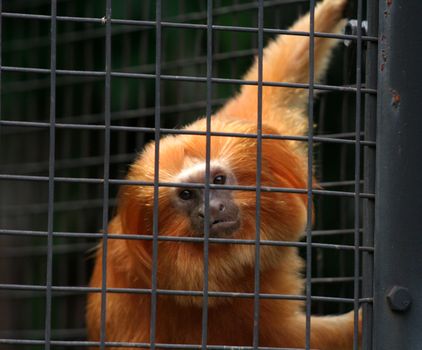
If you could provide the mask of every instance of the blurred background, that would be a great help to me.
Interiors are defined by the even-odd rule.
[[[15,16],[11,13],[50,15],[50,2],[45,0],[3,0],[2,7],[1,60],[1,84],[0,117],[2,121],[39,123],[23,126],[12,123],[0,125],[0,175],[49,176],[49,136],[49,120],[50,76],[48,71],[22,72],[13,67],[50,69],[50,18]],[[45,286],[46,279],[47,238],[41,234],[47,231],[48,205],[48,181],[17,180],[7,176],[0,179],[0,286],[0,338],[27,339],[44,339],[45,292],[25,289],[18,286]],[[58,20],[57,25],[57,69],[73,73],[57,75],[56,122],[65,125],[56,129],[56,146],[55,177],[103,178],[104,130],[66,127],[65,124],[104,125],[104,78],[94,74],[77,74],[78,71],[104,72],[105,60],[105,26],[100,23]],[[101,229],[103,197],[103,186],[97,183],[55,182],[54,231],[69,233],[96,233]],[[162,27],[162,75],[206,77],[206,30]],[[154,26],[112,24],[112,71],[120,72],[155,74],[155,30]],[[113,77],[111,83],[111,125],[154,127],[154,79],[122,78]],[[161,127],[175,128],[204,115],[206,110],[206,83],[192,82],[161,80]],[[353,297],[353,251],[313,248],[313,295]],[[213,76],[221,78],[241,78],[252,62],[257,49],[258,33],[224,30],[214,30]],[[98,241],[81,237],[55,237],[53,243],[53,286],[86,286],[92,266],[90,251]],[[314,242],[353,245],[354,197],[320,196],[315,196],[316,214]],[[355,136],[355,94],[342,92],[319,92],[315,106],[315,134],[352,140]],[[315,144],[316,173],[324,188],[354,192],[355,145],[325,142]],[[84,308],[86,295],[82,292],[53,292],[52,307],[52,338],[59,340],[85,340]],[[111,132],[110,179],[122,179],[135,156],[154,134],[135,131],[115,131]],[[214,25],[257,27],[257,2],[253,0],[214,0]],[[264,27],[269,28],[286,28],[309,8],[308,0],[265,0]],[[162,17],[165,22],[206,24],[206,1],[162,0]],[[341,43],[335,51],[334,59],[324,83],[339,86],[355,84],[356,49],[353,44],[347,47]],[[155,20],[155,1],[113,0],[112,19]],[[58,16],[98,18],[105,16],[105,0],[58,0]],[[213,88],[212,110],[216,110],[239,89],[235,84],[215,84]],[[313,313],[335,313],[351,309],[351,304],[314,302]],[[110,185],[110,216],[114,209],[117,185]],[[11,349],[13,345],[0,345],[0,349]],[[44,348],[35,346],[24,346],[28,349]],[[265,34],[266,42],[273,36]],[[12,283],[16,288],[5,288]]]

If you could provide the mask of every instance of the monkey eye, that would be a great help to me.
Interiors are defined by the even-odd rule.
[[[213,183],[219,185],[225,184],[226,180],[226,176],[222,175],[219,175],[214,178]]]
[[[186,201],[192,199],[193,197],[193,191],[185,189],[180,192],[179,191],[179,196],[181,199]]]

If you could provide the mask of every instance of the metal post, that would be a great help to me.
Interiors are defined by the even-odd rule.
[[[422,219],[422,187],[420,183],[422,176],[422,139],[421,96],[422,66],[421,62],[422,46],[422,21],[418,15],[422,10],[422,2],[417,0],[390,0],[380,2],[379,17],[380,21],[379,44],[378,86],[377,159],[375,222],[374,317],[374,349],[420,349],[422,342],[421,322],[422,316]]]

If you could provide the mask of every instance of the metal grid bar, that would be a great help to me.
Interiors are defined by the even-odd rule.
[[[57,293],[57,295],[64,293],[102,293],[102,288],[84,287],[58,286],[53,286],[52,291]],[[40,292],[47,290],[45,285],[27,285],[21,284],[17,285],[9,284],[1,284],[0,289],[3,290],[27,291]],[[264,293],[259,293],[258,296],[261,299],[284,300],[307,301],[306,296],[300,295],[272,294]],[[195,296],[202,297],[205,295],[200,291],[176,290],[156,289],[157,295],[185,296]],[[245,298],[254,299],[257,294],[255,293],[217,292],[209,291],[208,295],[213,297],[232,298]],[[136,294],[151,295],[152,290],[150,289],[126,288],[107,288],[106,293],[127,294]],[[311,296],[311,301],[316,301],[338,303],[346,303],[351,305],[355,302],[354,298],[329,297],[321,296]],[[374,298],[362,298],[358,300],[361,303],[372,303]]]
[[[255,2],[239,4],[237,1],[232,5],[220,6],[213,11],[215,16],[235,13],[248,11],[255,10],[258,6]],[[188,12],[186,13],[182,10],[185,9],[181,7],[178,12],[181,13],[173,17],[175,21],[186,21],[205,20],[207,16],[204,9],[199,12]],[[264,2],[264,8],[274,7],[278,5],[300,3],[306,3],[308,0],[269,0]],[[146,10],[145,13],[149,13]]]
[[[375,204],[374,200],[365,199],[363,202],[363,209],[364,213],[363,220],[363,237],[362,244],[374,247],[374,222]],[[366,252],[362,254],[363,275],[362,288],[362,297],[373,296],[374,266],[374,253]],[[376,140],[376,129],[377,99],[366,95],[365,100],[365,123],[364,127],[366,140]],[[371,350],[373,343],[373,303],[365,303],[362,307],[363,320],[362,325],[363,332],[362,337],[362,347],[366,350]],[[368,191],[375,192],[375,151],[364,147],[364,192]],[[378,65],[377,61],[378,49],[377,43],[368,43],[366,65],[366,84],[369,86],[376,86],[377,82],[377,73]],[[367,2],[368,33],[378,33],[378,17],[379,9],[378,0]]]
[[[346,197],[352,197],[356,196],[356,192],[340,191],[327,190],[311,189],[312,194]],[[38,176],[0,175],[0,180],[2,179],[22,181],[48,181],[48,177]],[[271,192],[298,193],[308,193],[308,189],[274,187],[266,186],[262,186],[260,191]],[[256,191],[257,187],[253,186],[227,185],[224,186],[220,185],[209,184],[211,189],[233,190],[250,191]],[[101,184],[104,183],[104,179],[93,179],[56,177],[53,179],[57,182],[97,183]],[[198,188],[204,188],[204,184],[193,183],[173,182],[158,182],[160,187],[175,187]],[[126,185],[154,186],[154,182],[142,181],[127,180],[109,179],[109,184]],[[370,193],[359,193],[360,198],[374,198],[376,194]]]
[[[101,287],[101,300],[100,323],[100,333],[99,337],[100,341],[100,349],[105,350],[106,334],[107,296],[106,292],[107,286],[107,264],[108,242],[109,199],[109,181],[110,149],[110,126],[111,120],[110,116],[111,108],[111,67],[112,63],[111,58],[111,17],[112,15],[111,0],[106,0],[106,15],[104,19],[106,27],[105,30],[105,55],[106,59],[105,64],[105,79],[104,120],[104,125],[105,129],[104,134],[104,168],[103,197],[102,220],[102,229],[103,233],[102,248],[102,264],[101,268],[102,272]]]
[[[86,347],[99,346],[100,342],[90,341],[52,341],[51,344],[57,346],[67,346],[71,347],[76,346]],[[107,347],[116,347],[127,348],[131,347],[140,348],[151,348],[151,343],[141,343],[119,342],[106,342],[105,345]],[[0,339],[0,344],[27,345],[44,345],[44,341],[33,340],[11,339]],[[158,348],[169,349],[202,349],[201,345],[179,344],[175,344],[157,343],[156,346]],[[299,348],[291,348],[269,347],[258,347],[257,350],[304,350]],[[206,349],[215,350],[226,350],[228,346],[207,345]],[[255,349],[251,346],[242,346],[241,349],[244,350],[250,350]]]
[[[29,162],[24,164],[20,163],[12,163],[2,166],[5,175],[9,173],[14,172],[20,175],[27,175],[40,172],[44,170],[48,169],[48,162]],[[89,156],[85,157],[80,157],[75,165],[74,158],[63,158],[56,161],[56,170],[70,169],[84,166],[85,167],[94,166],[102,164],[103,160],[102,156]],[[325,188],[332,187],[343,187],[355,185],[355,180],[343,180],[341,181],[328,181],[320,182],[321,187]],[[110,157],[110,164],[121,163],[127,163],[133,160],[133,154],[128,154],[123,151],[118,154]],[[363,179],[359,183],[364,184]]]
[[[22,122],[16,121],[0,120],[0,125],[9,126],[48,128],[50,124],[42,122]],[[85,130],[103,130],[105,129],[104,125],[74,124],[68,124],[56,123],[56,128],[82,129]],[[263,139],[302,141],[308,141],[308,136],[293,136],[269,134],[262,134]],[[155,128],[139,127],[128,127],[124,126],[110,125],[109,128],[112,131],[122,131],[145,132],[151,133],[155,132]],[[162,134],[189,135],[206,135],[206,133],[201,131],[195,131],[180,129],[171,129],[161,128],[160,130]],[[316,136],[312,139],[317,142],[328,142],[348,144],[354,145],[355,141],[347,139]],[[213,136],[239,137],[248,138],[257,138],[257,134],[253,133],[240,133],[218,132],[209,132]],[[375,147],[376,143],[373,141],[361,141],[362,145]]]
[[[160,139],[161,132],[160,131],[161,95],[161,56],[162,34],[161,11],[161,0],[156,0],[156,8],[155,12],[156,22],[156,44],[155,59],[156,63],[155,82],[155,116],[154,121],[155,129],[154,138],[155,142],[154,161],[154,183],[153,206],[153,230],[152,265],[151,288],[150,331],[150,343],[151,349],[155,349],[156,344],[156,332],[157,296],[157,279],[158,257],[158,234],[159,236],[158,217],[159,176],[159,161]]]
[[[19,230],[10,230],[0,229],[0,233],[4,235],[29,236],[37,236],[41,237],[47,234],[41,231]],[[260,245],[269,245],[291,247],[306,247],[307,243],[303,242],[287,241],[261,240]],[[84,237],[99,238],[103,235],[99,233],[83,233],[79,232],[75,233],[69,232],[53,232],[53,236],[62,237],[67,237],[80,238]],[[151,236],[138,234],[116,234],[110,233],[107,239],[152,240]],[[194,242],[203,243],[205,239],[198,237],[177,237],[161,235],[158,238],[159,241],[169,241]],[[218,238],[209,238],[209,242],[213,243],[242,244],[254,244],[256,240]],[[325,243],[316,243],[312,243],[312,247],[340,250],[353,250],[356,248],[352,245],[345,245]],[[363,251],[373,251],[373,247],[369,246],[360,246],[359,249]],[[339,231],[333,231],[337,233]]]
[[[262,95],[263,85],[263,28],[264,22],[263,1],[259,0],[258,7],[258,55],[257,59],[258,65],[258,70],[257,107],[257,127],[256,158],[256,188],[255,195],[256,199],[255,220],[255,255],[254,278],[254,292],[253,315],[253,350],[257,349],[259,345],[260,305],[260,300],[259,296],[260,290],[260,255],[261,233],[261,186],[262,158],[262,107],[263,99]]]
[[[319,276],[324,276],[325,258],[324,253],[326,252],[322,249],[317,249],[315,253],[317,262],[319,262],[316,267],[316,277],[311,277],[311,283],[312,283],[319,278],[324,278]],[[315,210],[316,221],[323,227],[325,219],[321,210]],[[320,103],[319,115],[325,115],[326,111],[326,98],[323,96]],[[314,134],[318,134],[323,133],[325,124],[323,117],[318,124]],[[324,158],[324,150],[322,146],[316,156],[316,160],[315,161],[319,164],[321,164]],[[317,292],[323,295],[326,293],[326,285],[323,283],[317,285],[315,289]],[[319,303],[316,312],[319,314],[323,313],[324,309],[323,310],[324,305],[321,303]],[[319,170],[318,175],[321,179],[324,179],[324,169],[321,167]],[[323,197],[319,197],[316,202],[318,207],[322,204]],[[326,188],[326,184],[320,184],[322,188]],[[313,231],[312,233],[312,237],[317,237]]]
[[[360,283],[359,279],[360,275],[360,253],[359,249],[360,241],[360,234],[359,230],[360,224],[360,199],[359,195],[360,189],[361,155],[360,135],[361,125],[361,103],[362,97],[361,93],[362,67],[362,6],[362,0],[357,0],[357,40],[356,44],[357,48],[356,53],[356,87],[357,85],[356,98],[355,131],[357,132],[355,142],[355,188],[354,211],[354,228],[355,226],[354,241],[355,248],[354,255],[354,318],[353,349],[358,350],[360,346],[359,341],[359,303]]]
[[[212,90],[213,62],[213,34],[212,30],[213,18],[213,0],[207,0],[207,43],[206,64],[207,68],[206,109],[206,146],[205,169],[204,203],[204,230],[203,249],[204,253],[203,280],[203,294],[201,328],[201,343],[202,349],[206,349],[208,337],[208,304],[209,286],[208,282],[209,274],[209,253],[210,219],[210,182],[211,134],[210,134],[212,125],[211,122],[212,109],[211,111]]]
[[[306,238],[306,258],[305,287],[306,303],[305,307],[306,317],[305,344],[306,350],[309,350],[311,345],[311,304],[312,288],[311,284],[312,272],[312,234],[313,200],[313,180],[312,176],[313,172],[313,158],[314,150],[313,146],[314,107],[314,59],[315,55],[314,51],[315,37],[314,28],[315,0],[310,0],[310,12],[309,55],[309,79],[308,102],[308,141],[307,145],[308,149],[307,177],[307,209]]]
[[[41,79],[28,80],[28,82],[23,87],[21,84],[12,82],[7,85],[9,93],[15,92],[32,91],[38,88],[44,88],[48,86],[48,82]],[[229,53],[214,53],[213,62],[228,61],[233,62],[232,59],[250,57],[257,54],[256,50],[250,50],[246,51]],[[163,63],[162,68],[170,69],[183,67],[186,65],[202,64],[206,63],[206,57],[201,56],[195,59],[189,59],[176,61],[168,63]],[[85,72],[82,70],[71,70],[72,79],[62,79],[56,82],[57,86],[66,86],[77,83],[82,81],[82,77],[86,82],[88,78],[82,74],[78,75],[77,72]],[[142,117],[147,113],[151,113],[151,110],[140,109],[138,110],[119,111],[111,115],[118,116],[122,119],[128,114],[127,118]],[[149,65],[133,66],[130,67],[133,72],[141,72],[146,73],[152,70],[152,65],[148,64]],[[181,103],[173,106],[163,106],[165,111],[170,108],[189,108],[192,104],[185,104]],[[25,69],[25,67],[11,66],[5,66],[4,70],[17,71],[21,72],[21,69]],[[205,101],[202,102],[193,102],[192,105],[198,107],[205,107]],[[227,99],[217,99],[212,102],[214,104],[223,104]],[[95,72],[90,81],[95,81],[99,79],[97,71],[93,71]],[[41,68],[32,67],[36,64],[32,64],[28,67],[33,73],[33,69],[43,69]],[[368,90],[368,93],[376,94],[376,89]],[[355,85],[343,85],[344,88],[353,88]],[[61,76],[62,78],[68,70],[58,70],[63,73]],[[46,72],[42,70],[34,72],[42,74]],[[330,90],[321,90],[321,94]],[[85,116],[75,115],[75,118],[83,117]],[[95,120],[99,120],[98,115]],[[338,86],[334,86],[336,89]]]
[[[56,69],[56,75],[69,75],[95,77],[103,77],[107,74],[102,71],[94,71],[70,70]],[[49,74],[51,73],[50,69],[44,68],[21,67],[9,66],[2,66],[1,70],[5,72],[21,72],[32,73]],[[207,77],[186,76],[160,75],[161,80],[166,80],[192,82],[200,82],[207,83]],[[126,72],[110,72],[112,77],[145,79],[156,79],[155,74],[134,73]],[[250,81],[238,79],[218,78],[213,78],[210,80],[214,83],[245,85],[258,85],[258,81]],[[333,91],[356,92],[356,88],[345,86],[332,86],[320,84],[314,84],[314,89],[319,90]],[[309,84],[303,83],[294,83],[270,82],[262,81],[263,86],[283,87],[300,88],[309,89]],[[376,94],[376,90],[372,89],[362,88],[361,91],[365,93]]]
[[[163,27],[194,29],[207,29],[207,25],[203,24],[179,23],[160,21],[160,25]],[[73,17],[63,16],[56,16],[57,21],[67,21],[104,24],[104,18]],[[143,26],[154,27],[158,24],[154,21],[130,20],[112,19],[112,24]],[[44,20],[50,20],[50,16],[46,15],[42,15],[28,14],[3,12],[3,17],[8,18],[18,18]],[[213,25],[211,29],[216,30],[228,31],[251,32],[258,32],[258,28],[252,27],[224,26],[220,25]],[[263,33],[305,36],[309,36],[308,32],[297,31],[269,28],[263,28]],[[315,37],[321,37],[348,40],[357,40],[357,36],[342,34],[336,34],[315,32]],[[377,37],[373,37],[363,36],[362,39],[368,41],[378,41]]]
[[[48,229],[47,244],[47,260],[46,283],[46,297],[45,320],[45,349],[50,350],[51,334],[51,319],[52,297],[51,297],[53,261],[53,247],[54,215],[54,188],[55,184],[54,180],[55,172],[55,157],[56,131],[55,127],[56,113],[56,56],[56,46],[57,34],[56,24],[57,4],[55,0],[51,1],[51,37],[50,60],[50,69],[51,73],[50,82],[50,121],[49,156],[49,169],[48,192],[48,221],[47,225]]]

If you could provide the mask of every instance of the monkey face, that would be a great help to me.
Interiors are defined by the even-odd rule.
[[[172,236],[173,239],[160,239],[158,243],[158,263],[157,267],[159,288],[168,289],[199,291],[203,289],[204,273],[204,245],[202,241],[178,240],[173,237],[203,237],[205,226],[205,200],[206,137],[198,135],[180,135],[162,139],[160,143],[160,158],[159,181],[165,183],[179,183],[181,187],[160,186],[158,192],[158,236]],[[245,286],[243,278],[246,271],[253,270],[255,265],[255,245],[241,243],[242,239],[250,242],[256,239],[256,192],[242,187],[255,188],[257,169],[257,142],[254,138],[216,137],[211,138],[208,215],[209,221],[209,238],[234,238],[237,242],[210,241],[208,245],[208,286],[210,291],[253,291],[253,285]],[[298,239],[303,231],[306,221],[306,195],[265,190],[260,193],[260,239],[290,241]],[[306,188],[306,164],[302,165],[291,149],[290,142],[270,139],[262,141],[261,187]],[[154,186],[130,186],[123,187],[118,208],[123,233],[153,235],[154,207]],[[154,182],[154,145],[150,144],[132,166],[128,176],[129,180]],[[127,249],[139,272],[147,271],[152,265],[152,240],[127,240]],[[260,269],[277,269],[284,248],[262,245],[260,257]],[[238,122],[220,124],[214,121],[214,131],[253,133],[257,131],[254,123]],[[202,298],[182,296],[176,299],[181,303],[192,303],[200,305]],[[192,125],[193,130],[200,130],[205,127],[201,124]],[[212,303],[220,303],[225,298],[212,298]],[[265,127],[263,133],[274,134],[274,130]],[[186,183],[202,186],[182,186]]]
[[[232,191],[228,189],[209,189],[208,214],[209,236],[219,238],[229,237],[233,234],[240,228],[241,218],[239,208],[233,197]],[[206,217],[206,211],[205,190],[202,188],[176,188],[173,193],[173,206],[187,217],[190,223],[190,227],[195,236],[203,236],[205,231]],[[210,165],[210,183],[216,185],[236,185],[237,181],[234,175],[227,166],[213,162]],[[183,171],[178,178],[178,181],[185,183],[203,183],[205,179],[205,163],[197,163],[196,165]]]

